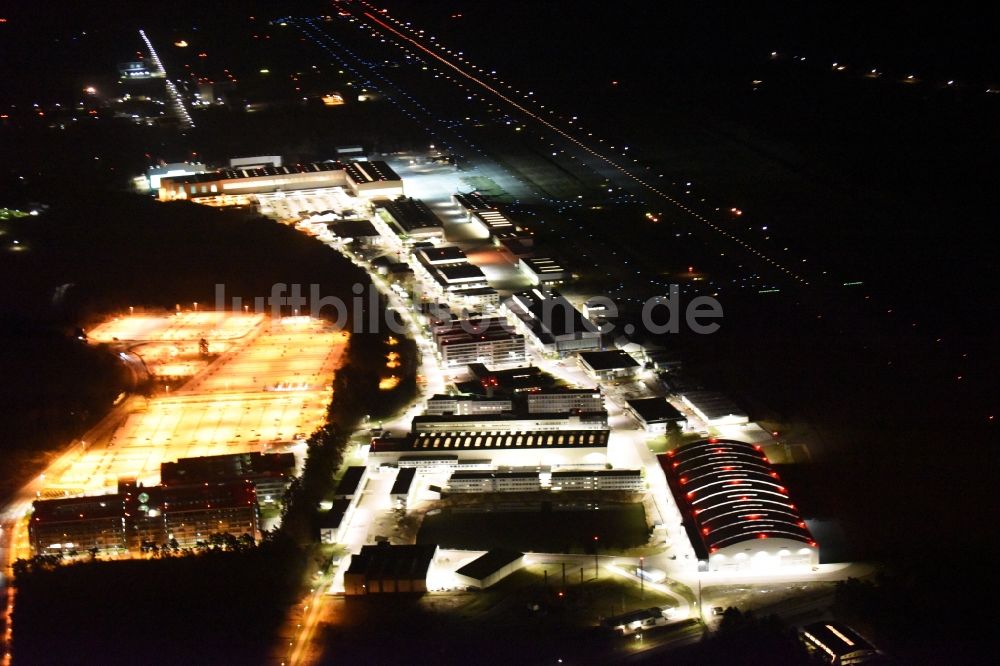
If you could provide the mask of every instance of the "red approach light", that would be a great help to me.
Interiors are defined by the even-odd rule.
[[[680,482],[682,485],[686,485],[687,481],[688,481],[686,477],[680,477]]]
[[[779,476],[777,473],[777,472],[772,471],[770,474],[771,477],[776,479],[780,477]]]
[[[732,480],[727,483],[727,485],[733,486],[737,486],[742,485],[742,482],[738,480]]]
[[[758,520],[762,517],[761,516],[760,514],[749,514],[745,517],[749,520]]]
[[[785,487],[781,486],[778,487],[779,492],[784,493],[782,494],[787,494],[787,490]]]
[[[755,450],[760,451],[762,450],[762,447],[760,445],[756,445],[756,443],[754,446]]]
[[[806,527],[806,523],[804,521],[800,521],[799,520],[798,525],[800,528],[804,528]]]
[[[767,539],[768,537],[769,536],[765,533],[761,533],[757,535],[759,539]]]
[[[669,457],[673,457],[675,454],[673,450],[671,450],[667,452],[667,454]]]
[[[706,528],[702,528],[702,532],[704,535],[708,535],[710,532],[709,528],[705,527]]]
[[[730,471],[734,469],[735,468],[731,465],[727,465],[722,467],[722,469],[725,471]]]
[[[694,491],[691,491],[686,494],[686,495],[688,499],[692,499],[694,496]]]
[[[718,439],[714,437],[712,437],[708,439],[709,443],[717,443],[718,441]]]
[[[673,468],[675,468],[679,467],[679,462],[673,462],[672,465]]]
[[[749,497],[745,495],[744,495],[739,498],[742,501],[748,501],[749,499]]]
[[[694,509],[693,514],[696,516],[700,514],[701,513],[701,509]]]
[[[713,545],[710,549],[710,552],[713,553],[717,552],[718,548],[714,546]]]
[[[817,545],[817,543],[813,540],[811,540],[808,542],[811,547],[816,547]]]

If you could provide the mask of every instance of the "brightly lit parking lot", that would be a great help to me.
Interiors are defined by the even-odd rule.
[[[50,496],[111,491],[121,477],[134,477],[146,483],[159,483],[159,463],[179,458],[257,451],[300,451],[302,440],[325,422],[333,374],[340,363],[347,336],[325,322],[307,317],[290,317],[276,320],[260,315],[231,315],[227,313],[199,313],[194,319],[185,315],[162,315],[157,323],[152,316],[143,316],[138,322],[110,321],[100,335],[111,337],[134,335],[141,339],[188,339],[191,335],[213,340],[228,340],[233,348],[220,355],[185,384],[151,398],[134,401],[132,409],[116,425],[107,440],[83,445],[72,455],[61,456],[43,475],[43,493]],[[198,322],[190,330],[173,338],[180,327],[175,318]],[[205,325],[214,320],[219,328]]]

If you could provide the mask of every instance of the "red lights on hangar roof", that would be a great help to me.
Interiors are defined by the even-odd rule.
[[[759,446],[736,441],[713,438],[688,444],[657,457],[691,533],[699,556],[706,556],[728,546],[753,539],[777,538],[798,541],[810,547],[817,546],[795,505],[789,500],[787,488],[780,483],[779,476]]]

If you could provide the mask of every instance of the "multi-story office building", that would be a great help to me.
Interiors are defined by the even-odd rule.
[[[35,501],[29,524],[29,537],[35,554],[55,553],[69,551],[84,553],[95,548],[101,553],[119,553],[128,550],[125,523],[124,498],[121,494]]]
[[[601,334],[597,327],[577,310],[559,292],[532,289],[516,293],[502,302],[500,311],[513,323],[515,330],[523,334],[545,354],[564,355],[575,352],[600,350],[601,346]]]
[[[252,481],[227,481],[174,487],[158,487],[158,492],[162,508],[168,540],[176,540],[180,547],[190,547],[206,541],[215,533],[227,533],[239,537],[248,533],[255,541],[259,539],[259,518],[256,493]]]
[[[554,471],[551,475],[551,491],[580,491],[613,490],[639,492],[645,490],[645,482],[640,469],[600,469],[598,470],[576,470]]]
[[[29,531],[35,553],[77,551],[82,553],[94,548],[103,553],[121,553],[131,550],[136,551],[146,545],[163,545],[175,540],[180,548],[191,547],[209,540],[214,533],[226,533],[239,537],[248,534],[256,541],[260,537],[258,508],[254,484],[248,480],[227,480],[184,485],[143,487],[129,481],[119,483],[119,493],[110,495],[35,501]]]
[[[540,476],[537,470],[526,471],[516,470],[485,470],[483,471],[456,471],[449,477],[448,488],[449,492],[458,493],[527,492],[538,492],[541,488]]]
[[[427,401],[426,415],[484,415],[508,413],[513,410],[513,404],[511,399],[507,397],[495,397],[491,398],[469,395],[434,395]]]
[[[605,410],[603,395],[599,390],[585,389],[562,389],[549,391],[524,393],[525,397],[527,412],[532,414],[539,413],[598,412]]]
[[[295,473],[296,464],[294,454],[290,453],[272,453],[249,452],[245,453],[186,458],[182,458],[174,462],[161,462],[161,485],[170,486],[232,480],[248,480],[254,483],[258,500],[261,504],[280,502]]]
[[[526,355],[524,337],[509,330],[502,318],[486,318],[477,320],[462,320],[444,330],[435,331],[434,336],[444,367],[449,368],[460,367],[475,363],[487,364],[491,366],[502,366],[519,365],[525,361]]]

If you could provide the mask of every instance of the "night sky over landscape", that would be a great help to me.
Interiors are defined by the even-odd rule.
[[[104,663],[139,658],[149,663],[273,663],[831,663],[815,627],[846,627],[872,648],[871,663],[994,664],[988,588],[994,587],[1000,314],[996,185],[1000,170],[1000,25],[983,10],[952,4],[736,3],[467,1],[144,3],[7,3],[0,12],[0,435],[5,663]],[[613,442],[596,457],[518,452],[466,468],[494,473],[492,491],[459,491],[458,470],[420,467],[408,500],[389,490],[422,428],[516,431],[583,429],[589,408],[558,409],[544,427],[525,396],[571,389],[600,392],[595,418]],[[160,462],[253,452],[296,455],[283,491],[265,502],[259,478],[225,476],[225,483],[257,483],[252,525],[243,542],[233,513],[186,546],[168,511],[144,500],[137,520],[122,475],[160,489]],[[774,507],[733,496],[732,520],[761,552],[782,536],[780,515],[793,515],[815,562],[761,568],[708,536],[719,524],[668,463],[686,447],[735,439],[754,445],[781,486],[776,527],[756,527]],[[348,317],[349,337],[319,321],[294,345],[234,306],[230,323],[167,324],[206,321],[219,285],[248,302],[279,284],[311,284],[346,300],[368,288],[379,295]],[[437,302],[509,323],[527,340],[517,364],[539,372],[508,385],[495,354],[453,363],[428,306]],[[59,544],[45,544],[32,520],[64,502],[106,495],[126,507],[96,537],[68,519]],[[655,331],[644,308],[676,287],[682,304],[708,298],[723,310],[718,333]],[[510,304],[545,289],[581,312],[585,332],[547,338]],[[420,593],[375,594],[373,566],[394,567],[428,543],[438,547]],[[635,469],[643,488],[573,492],[554,489],[558,469]],[[478,591],[460,576],[473,553],[499,548],[529,553],[507,577]],[[621,348],[637,359],[637,370],[600,374],[580,353]],[[685,420],[653,431],[630,401],[654,398]],[[746,422],[714,420],[692,395],[724,395]],[[403,220],[385,200],[404,194],[427,203],[430,222]],[[483,209],[507,216],[511,231],[487,226],[452,195],[481,195]],[[589,336],[595,296],[615,304],[614,333]],[[212,390],[244,419],[227,432],[225,407],[183,412]],[[369,467],[357,498],[334,491],[351,465]],[[542,484],[504,494],[496,479],[514,471]],[[652,605],[665,610],[638,630],[622,617]],[[150,189],[147,173],[165,164],[178,184]],[[557,264],[559,280],[536,276],[530,256]],[[51,607],[80,620],[51,633]],[[121,606],[150,608],[149,621],[115,616]],[[419,243],[457,248],[438,265]],[[393,338],[375,326],[396,316],[408,327]],[[179,429],[217,427],[210,446]],[[469,401],[431,411],[435,393]],[[153,73],[130,80],[122,67],[132,60]],[[138,333],[126,323],[137,312],[154,322]],[[251,155],[249,162],[261,172],[220,171]],[[296,391],[313,391],[284,423]],[[301,176],[324,161],[330,176]],[[304,315],[289,306],[269,318]],[[365,566],[367,586],[350,587]]]

